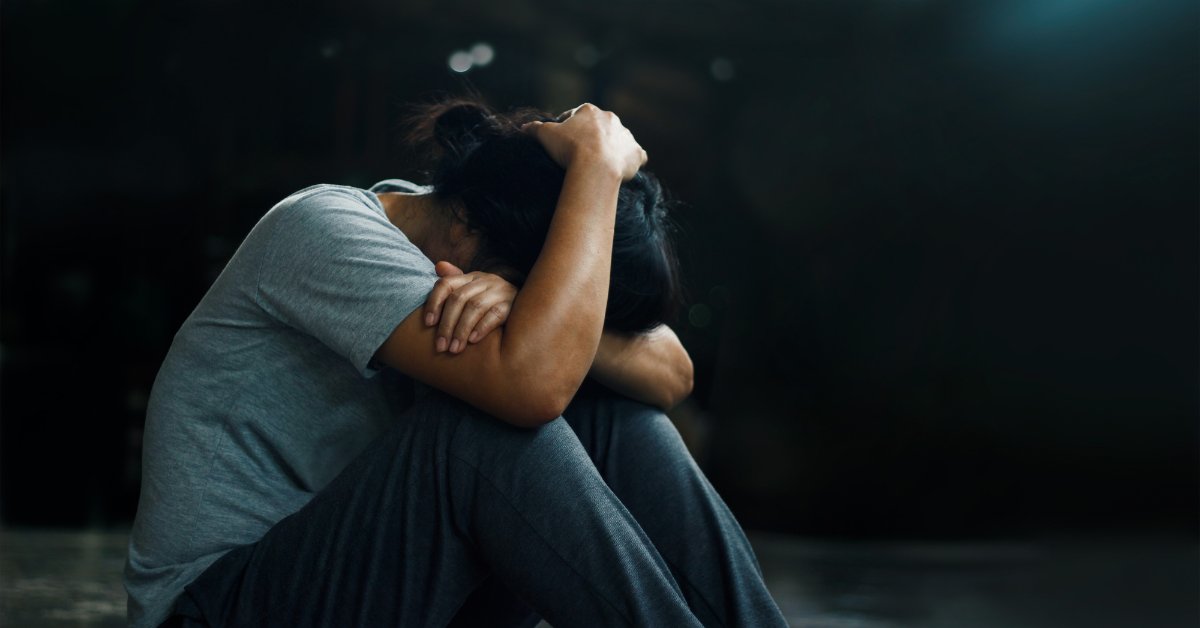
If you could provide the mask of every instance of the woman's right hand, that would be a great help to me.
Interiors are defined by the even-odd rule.
[[[648,156],[615,114],[601,109],[589,103],[585,103],[560,115],[561,122],[544,122],[538,121],[527,123],[520,128],[537,138],[554,161],[566,170],[573,166],[604,167],[619,175],[622,180],[630,180],[646,162]]]

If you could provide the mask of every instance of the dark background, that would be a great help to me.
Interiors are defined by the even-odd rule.
[[[747,527],[846,537],[967,537],[1138,530],[1193,532],[1197,529],[1198,353],[1200,114],[1196,3],[1183,1],[1051,0],[940,1],[936,0],[668,0],[348,3],[337,9],[231,2],[68,2],[7,0],[0,4],[0,200],[3,252],[0,333],[0,514],[8,525],[122,525],[136,510],[141,429],[147,394],[174,332],[256,220],[282,196],[319,181],[363,186],[393,176],[417,178],[401,142],[404,104],[473,84],[497,107],[534,105],[556,112],[587,100],[618,112],[652,156],[650,166],[686,204],[678,213],[690,298],[679,329],[698,369],[694,398],[677,413],[711,478]],[[481,41],[494,48],[492,63],[458,74],[447,58]]]

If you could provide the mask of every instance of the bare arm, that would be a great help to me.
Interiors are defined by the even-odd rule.
[[[691,393],[693,369],[689,354],[672,330],[664,324],[644,333],[628,334],[604,329],[588,376],[621,394],[665,410],[671,409]],[[447,350],[457,355],[505,323],[518,289],[500,276],[480,271],[465,273],[448,261],[439,261],[435,267],[441,278],[428,297],[425,309],[427,326],[438,324],[441,337],[454,339]]]
[[[665,410],[671,409],[691,393],[693,381],[693,366],[690,357],[673,331],[664,324],[646,333],[629,335],[605,330],[589,375],[614,391]]]
[[[531,128],[553,158],[566,168],[565,180],[543,249],[511,307],[505,327],[487,335],[469,351],[456,354],[435,352],[434,339],[437,329],[425,325],[421,309],[406,317],[376,354],[384,363],[515,425],[537,426],[560,415],[589,371],[600,341],[607,295],[617,194],[621,180],[631,177],[645,161],[645,153],[613,114],[585,104],[563,123],[538,123]]]
[[[682,401],[692,390],[692,362],[683,345],[669,327],[662,325],[646,333],[628,334],[606,329],[602,332],[598,348],[589,373],[589,377],[626,396],[668,411]],[[497,329],[502,328],[518,290],[501,277],[485,272],[478,271],[467,274],[449,262],[441,261],[435,267],[442,278],[428,297],[425,313],[433,318],[425,320],[427,326],[440,323],[439,333],[442,337],[455,339],[448,350],[456,355]]]

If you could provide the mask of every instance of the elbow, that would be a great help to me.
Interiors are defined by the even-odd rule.
[[[536,425],[542,425],[562,416],[568,406],[573,399],[581,382],[562,382],[547,386],[538,396],[538,401],[533,406],[533,420]]]
[[[669,405],[665,409],[669,410],[681,403],[692,393],[694,384],[694,368],[690,357],[685,355],[682,361],[681,367],[677,375],[677,382],[668,401]]]
[[[683,380],[682,393],[679,400],[680,402],[692,393],[694,382],[694,366],[690,356],[685,353],[684,365],[682,380]]]
[[[530,400],[525,404],[503,418],[509,423],[515,426],[525,428],[536,428],[546,424],[561,416],[565,409],[565,405],[561,406],[554,402]]]
[[[689,374],[678,395],[673,405],[677,405],[689,397],[693,390],[694,381],[690,373]]]
[[[657,399],[649,402],[664,411],[670,411],[684,401],[691,393],[693,389],[693,379],[690,361],[688,361],[688,368],[675,374],[674,382],[659,389]]]
[[[536,428],[554,420],[562,415],[573,398],[576,387],[548,385],[544,382],[537,385],[513,388],[514,392],[518,390],[523,392],[513,396],[505,412],[497,417],[515,426],[525,428]]]
[[[580,362],[580,367],[574,368],[568,360],[547,360],[543,353],[527,353],[506,365],[507,378],[503,388],[503,396],[507,399],[505,416],[498,417],[517,426],[531,428],[546,424],[561,416],[573,399],[587,372],[586,363]]]

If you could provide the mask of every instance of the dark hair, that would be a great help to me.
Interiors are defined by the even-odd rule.
[[[470,270],[487,270],[501,274],[517,285],[521,285],[541,252],[566,172],[552,160],[537,140],[519,129],[520,125],[531,120],[552,121],[553,117],[529,108],[499,114],[477,99],[453,99],[419,107],[413,117],[410,139],[431,163],[427,182],[444,206],[455,207],[467,228],[480,234],[480,248]],[[605,327],[617,331],[640,332],[674,319],[682,302],[679,267],[672,240],[676,229],[667,212],[672,205],[655,176],[641,171],[619,189]]]

